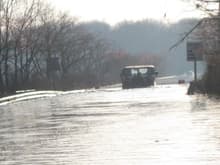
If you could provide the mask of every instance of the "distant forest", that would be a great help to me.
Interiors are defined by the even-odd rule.
[[[134,21],[125,21],[118,24],[113,27],[106,23],[97,21],[86,23],[81,24],[81,26],[86,27],[88,31],[89,31],[111,42],[114,49],[122,51],[132,56],[151,56],[156,57],[161,60],[157,62],[160,75],[182,74],[188,71],[193,70],[193,66],[191,62],[186,62],[186,41],[185,41],[177,47],[170,51],[169,48],[172,46],[183,37],[185,33],[189,31],[199,20],[195,19],[185,19],[176,23],[170,24],[165,24],[157,21],[151,20],[145,20],[133,22]],[[199,63],[199,71],[202,72],[205,67],[205,63]],[[147,65],[148,61],[145,61]],[[190,40],[191,38],[187,39]]]
[[[172,45],[180,39],[183,34],[196,24],[197,20],[184,20],[174,24],[168,25],[158,22],[150,20],[145,20],[134,22],[125,21],[120,23],[113,27],[103,22],[93,22],[83,23],[66,13],[57,11],[43,0],[30,0],[28,4],[23,0],[2,0],[0,12],[0,95],[4,96],[19,90],[31,89],[44,90],[67,90],[79,88],[89,88],[112,84],[120,82],[120,71],[125,65],[150,64],[155,65],[158,71],[160,76],[175,74],[181,74],[192,69],[192,64],[186,61],[186,53],[185,42],[170,52],[169,49]]]

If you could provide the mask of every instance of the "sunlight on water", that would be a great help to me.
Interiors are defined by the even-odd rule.
[[[147,164],[166,165],[216,165],[220,163],[220,108],[219,99],[201,95],[186,96],[187,85],[164,85],[150,88],[122,90],[121,88],[107,88],[95,90],[73,92],[69,92],[55,97],[38,99],[18,102],[0,106],[0,164],[45,164],[49,165],[60,164],[69,164],[80,165],[84,164],[117,165],[125,164],[138,165]]]

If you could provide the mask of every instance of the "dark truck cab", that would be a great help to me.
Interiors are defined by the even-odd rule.
[[[122,84],[122,88],[124,89],[133,88],[145,87],[149,86],[154,85],[155,77],[157,76],[158,72],[155,71],[155,67],[152,65],[136,65],[134,66],[127,66],[123,68],[120,75]]]

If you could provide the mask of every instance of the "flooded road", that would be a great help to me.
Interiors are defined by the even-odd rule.
[[[23,165],[28,164],[51,165],[57,164],[68,165],[147,165],[220,165],[220,106],[219,99],[200,95],[186,96],[187,85],[159,85],[151,88],[122,90],[121,88],[108,88],[95,90],[81,91],[59,95],[54,97],[34,99],[25,101],[16,102],[0,106],[0,165]]]

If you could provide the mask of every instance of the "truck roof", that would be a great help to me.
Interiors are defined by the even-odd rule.
[[[125,66],[124,69],[128,69],[137,68],[155,68],[155,66],[153,65],[135,65],[131,66]]]

